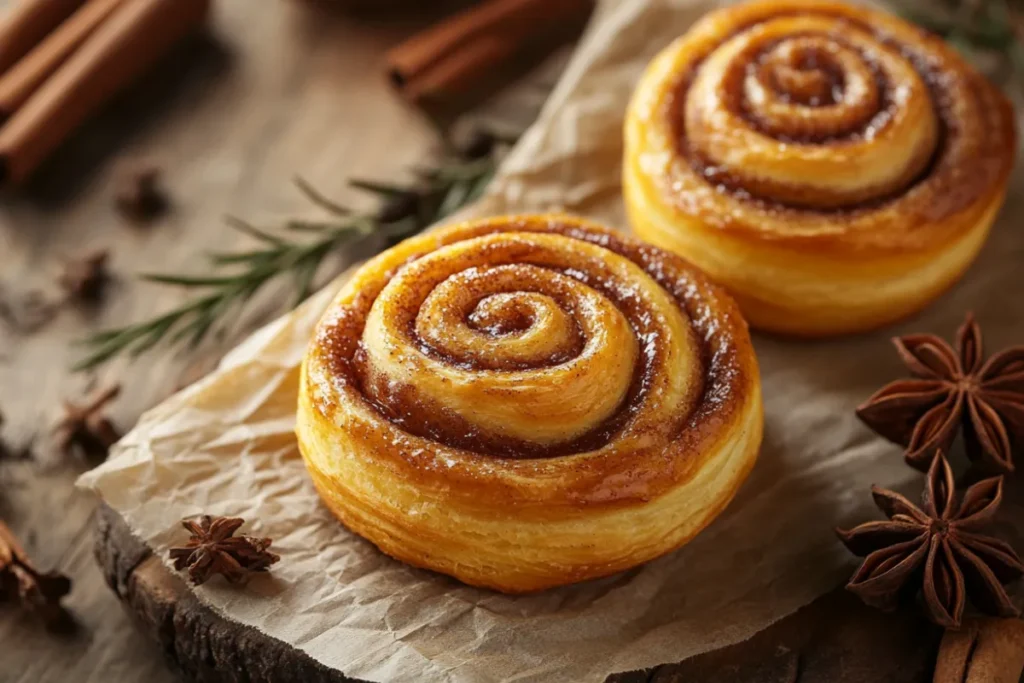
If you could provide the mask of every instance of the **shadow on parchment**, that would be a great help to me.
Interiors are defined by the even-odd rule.
[[[82,190],[96,171],[131,146],[133,140],[169,119],[186,113],[211,90],[233,63],[234,56],[214,34],[205,30],[188,38],[174,48],[135,83],[112,99],[101,110],[91,117],[61,145],[18,192],[4,197],[4,202],[28,202],[36,209],[48,211],[58,210]]]

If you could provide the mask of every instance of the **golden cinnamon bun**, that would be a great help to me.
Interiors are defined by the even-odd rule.
[[[956,281],[976,256],[1001,205],[1017,145],[1009,101],[941,39],[886,13],[836,2],[773,0],[742,4],[708,14],[651,62],[634,92],[625,124],[624,192],[630,220],[639,236],[684,256],[732,292],[752,327],[788,334],[818,336],[866,330],[900,319],[920,309]]]
[[[689,540],[724,508],[753,465],[762,436],[762,405],[757,365],[745,323],[731,298],[679,257],[574,217],[541,215],[495,218],[457,225],[405,241],[368,262],[347,283],[321,319],[302,367],[297,427],[300,449],[320,496],[343,523],[393,557],[477,585],[509,592],[526,592],[611,574],[669,552]]]

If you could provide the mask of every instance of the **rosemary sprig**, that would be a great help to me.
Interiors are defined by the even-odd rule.
[[[975,57],[980,54],[996,55],[1004,65],[1008,65],[1011,77],[1018,79],[1024,74],[1024,8],[1018,0],[940,0],[927,4],[928,12],[919,7],[908,7],[903,14],[910,20],[942,37],[968,57]]]
[[[415,169],[415,180],[408,184],[394,184],[355,179],[348,182],[352,187],[376,196],[380,204],[375,212],[358,213],[323,196],[302,179],[296,179],[296,186],[328,216],[323,221],[290,220],[277,232],[268,232],[238,218],[227,218],[228,225],[254,238],[260,245],[250,250],[208,254],[213,274],[197,276],[172,274],[145,274],[139,277],[148,281],[196,291],[197,295],[170,311],[144,321],[96,333],[80,342],[87,351],[74,370],[92,369],[123,353],[135,357],[162,343],[196,346],[213,330],[221,327],[227,317],[271,282],[290,275],[295,290],[294,307],[310,295],[320,269],[329,255],[373,235],[383,236],[388,244],[413,235],[478,198],[492,178],[503,141],[492,135],[481,132],[460,152],[450,151],[436,167]],[[299,235],[312,235],[308,240]]]

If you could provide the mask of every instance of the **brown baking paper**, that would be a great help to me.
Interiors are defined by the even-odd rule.
[[[611,673],[671,662],[746,638],[840,583],[856,564],[834,537],[833,527],[877,517],[868,489],[872,482],[918,494],[922,477],[904,465],[898,449],[871,434],[854,416],[854,407],[877,388],[903,373],[888,337],[925,329],[950,337],[969,308],[978,312],[989,350],[1024,340],[1024,301],[1020,263],[1024,262],[1024,239],[1013,216],[1022,216],[1020,177],[1015,177],[1008,205],[981,257],[962,282],[914,320],[871,335],[808,344],[757,336],[767,418],[764,446],[753,474],[724,514],[685,548],[640,568],[606,579],[526,597],[507,597],[394,562],[341,526],[321,504],[299,457],[293,432],[298,366],[313,326],[340,283],[340,279],[298,309],[266,327],[226,357],[214,373],[146,414],[108,462],[80,479],[126,519],[135,533],[161,553],[185,535],[176,520],[201,513],[244,516],[247,532],[271,536],[282,558],[269,577],[259,576],[242,590],[214,580],[194,591],[218,612],[288,643],[352,677],[374,681],[477,682],[508,681],[598,681]],[[604,2],[535,125],[513,151],[487,195],[470,214],[565,208],[623,228],[619,181],[622,117],[632,88],[647,60],[710,7],[694,0],[663,1]]]

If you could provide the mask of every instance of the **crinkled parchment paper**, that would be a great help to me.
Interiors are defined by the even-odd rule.
[[[1024,338],[1024,301],[1020,265],[1024,260],[1024,236],[1011,217],[1021,215],[1021,179],[1015,176],[1006,209],[982,255],[963,282],[916,319],[876,334],[827,342],[801,343],[756,337],[763,376],[767,421],[764,448],[753,474],[726,512],[687,547],[646,566],[611,578],[528,597],[506,597],[394,562],[342,527],[321,504],[306,474],[292,433],[298,366],[314,324],[340,282],[259,332],[227,357],[216,372],[147,413],[106,463],[81,479],[126,519],[137,535],[161,552],[183,536],[176,520],[203,512],[246,517],[248,531],[272,536],[283,560],[240,591],[215,580],[195,590],[201,599],[223,614],[302,649],[326,665],[369,681],[597,681],[611,673],[673,661],[745,638],[837,585],[854,566],[831,529],[875,516],[867,488],[873,483],[919,490],[920,478],[902,463],[898,449],[873,436],[854,416],[853,407],[881,385],[902,373],[888,337],[923,329],[951,336],[968,308],[978,312],[990,350]],[[509,158],[488,196],[470,212],[474,215],[561,207],[624,227],[619,185],[622,116],[631,90],[647,60],[711,6],[696,0],[604,2],[540,118]]]

